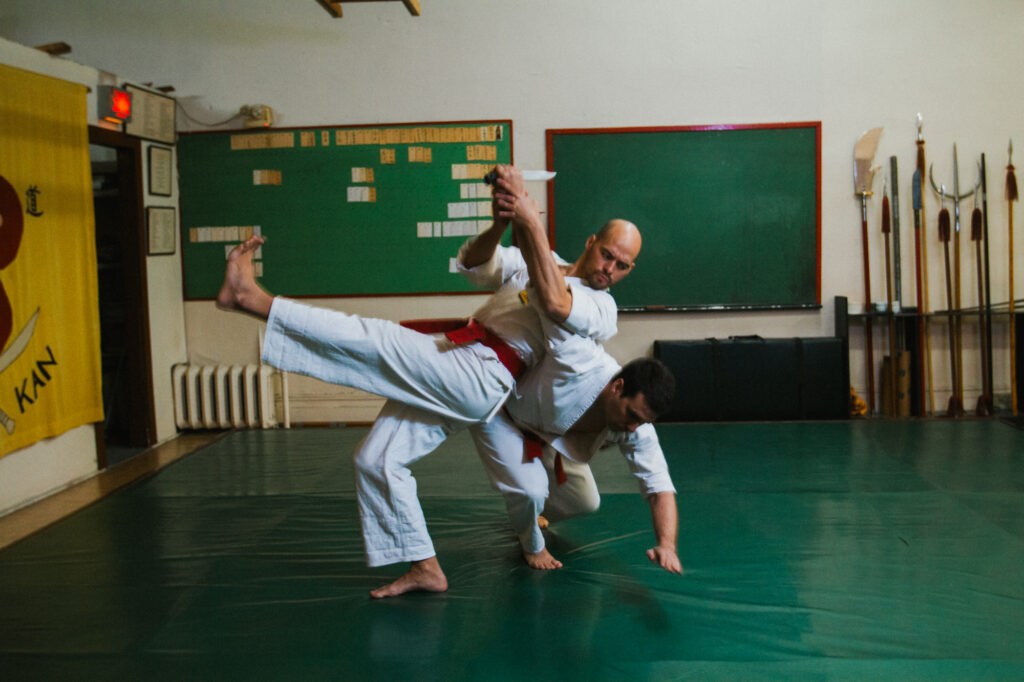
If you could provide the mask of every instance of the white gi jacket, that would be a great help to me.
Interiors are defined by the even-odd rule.
[[[517,381],[517,393],[506,401],[505,409],[485,424],[472,425],[470,429],[483,465],[493,485],[504,497],[510,521],[524,551],[533,554],[544,549],[545,541],[536,521],[540,513],[553,522],[596,511],[601,496],[587,462],[601,449],[617,444],[644,497],[655,493],[675,491],[654,427],[646,423],[631,433],[605,429],[599,433],[571,433],[567,430],[594,402],[603,389],[619,370],[618,364],[596,343],[586,352],[562,354],[555,349]],[[550,445],[540,461],[525,461],[523,428]],[[554,471],[555,457],[553,453],[564,455],[563,468],[568,480],[563,484],[557,483]],[[584,347],[574,344],[568,348],[581,351]]]
[[[506,410],[516,424],[534,433],[558,452],[578,463],[587,463],[601,449],[617,445],[638,482],[641,494],[646,496],[657,492],[676,492],[653,425],[643,424],[631,433],[606,429],[598,434],[568,433],[569,429],[595,401],[602,390],[621,369],[614,359],[595,342],[588,348],[575,343],[554,345],[540,364],[525,374],[517,383],[517,391],[506,403]]]

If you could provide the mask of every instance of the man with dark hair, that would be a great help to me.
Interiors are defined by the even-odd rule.
[[[659,360],[647,358],[632,361],[622,368],[596,343],[584,353],[555,343],[540,364],[517,384],[517,392],[506,402],[505,409],[485,424],[474,425],[469,429],[493,485],[503,494],[510,519],[528,565],[541,570],[561,568],[562,563],[548,552],[541,530],[549,523],[596,511],[601,498],[587,462],[599,451],[617,444],[651,509],[656,545],[647,551],[648,558],[670,572],[683,573],[676,546],[678,522],[674,487],[652,422],[667,409],[674,393],[674,377]]]
[[[652,359],[639,359],[628,363],[616,376],[613,380],[621,378],[624,382],[623,397],[630,397],[642,392],[651,411],[659,415],[667,411],[674,395],[675,387],[675,382],[670,370],[662,362]]]

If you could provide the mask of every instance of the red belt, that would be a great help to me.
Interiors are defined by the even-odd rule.
[[[524,451],[525,461],[529,462],[541,457],[543,448],[545,444],[538,436],[526,430],[522,430],[522,434],[524,438]],[[564,468],[561,453],[556,451],[555,456],[554,469],[557,483],[561,485],[567,482],[568,478]]]
[[[460,345],[476,341],[494,350],[499,360],[506,368],[514,378],[518,378],[526,369],[525,364],[512,348],[483,325],[475,321],[461,318],[407,320],[399,323],[403,326],[425,334],[444,333],[447,338],[455,344]]]

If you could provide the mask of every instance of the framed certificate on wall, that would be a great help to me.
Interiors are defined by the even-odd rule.
[[[124,130],[125,134],[174,145],[175,140],[175,100],[171,97],[146,90],[126,83],[124,89],[132,95],[132,117],[125,125]]]
[[[148,158],[148,191],[150,195],[169,197],[172,192],[172,149],[154,145],[149,147]]]
[[[173,255],[175,251],[176,240],[175,219],[175,207],[147,207],[147,231],[148,255]]]

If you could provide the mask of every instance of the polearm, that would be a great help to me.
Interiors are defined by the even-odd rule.
[[[957,376],[962,379],[962,338],[961,297],[960,260],[960,201],[973,193],[980,184],[980,177],[975,187],[971,191],[961,194],[960,191],[957,147],[954,142],[953,151],[954,181],[954,191],[952,195],[947,195],[944,190],[945,186],[941,191],[934,181],[933,168],[930,167],[930,181],[935,192],[940,194],[941,200],[950,198],[954,205],[954,230],[953,234],[955,263],[953,263],[954,279],[953,302],[949,303],[951,311],[955,310],[955,315],[952,320],[955,332],[955,359]],[[962,381],[958,387],[959,392],[957,396],[962,409]]]
[[[883,129],[879,127],[865,132],[854,146],[854,172],[855,194],[861,199],[861,228],[863,256],[865,311],[869,314],[865,317],[866,361],[868,392],[868,411],[870,415],[874,410],[875,394],[873,347],[873,325],[871,316],[871,295],[867,199],[873,194],[872,189],[874,172],[878,168],[872,168],[871,164]]]
[[[902,279],[899,201],[897,156],[893,155],[890,159],[890,176],[892,223],[893,256],[894,298],[894,307],[891,312],[899,313],[902,309]],[[899,343],[899,350],[902,350],[902,343]]]
[[[975,243],[978,295],[979,327],[981,338],[980,348],[981,361],[982,391],[978,398],[975,413],[979,416],[990,416],[992,412],[992,394],[987,372],[988,366],[988,347],[985,322],[983,315],[985,299],[984,294],[985,290],[983,268],[982,245],[984,231],[982,209],[978,207],[976,198],[975,203],[971,216],[971,225],[970,240]]]
[[[955,142],[953,146],[954,188],[954,232],[952,236],[954,241],[954,292],[956,316],[954,320],[956,333],[956,346],[957,398],[961,408],[963,404],[962,341],[962,335],[961,270],[960,237],[960,193],[958,163],[957,147]]]
[[[1008,204],[1008,227],[1009,273],[1008,277],[1009,295],[1011,390],[1011,400],[1013,417],[1018,415],[1016,364],[1015,303],[1014,280],[1013,208],[1013,203],[1018,200],[1018,190],[1014,167],[1012,163],[1012,140],[1010,140],[1008,151],[1008,160],[1005,191],[1005,197]]]
[[[891,228],[890,203],[885,181],[883,181],[883,191],[881,225],[884,242],[887,311],[888,323],[889,362],[886,374],[886,382],[888,386],[887,399],[883,407],[888,416],[896,416],[896,354],[895,321],[893,315],[893,298],[891,256],[890,246]]]
[[[987,415],[993,414],[994,401],[993,367],[992,325],[991,284],[990,274],[989,241],[987,197],[987,167],[985,154],[981,153],[980,176],[982,199],[982,219],[983,223],[982,234],[984,261],[984,277],[985,307],[984,311],[985,347],[985,394],[987,401]]]
[[[926,409],[925,402],[925,364],[926,356],[925,352],[927,328],[924,303],[925,297],[922,276],[923,272],[922,253],[921,216],[923,212],[921,186],[921,170],[915,170],[912,181],[912,195],[914,218],[914,227],[916,270],[916,298],[918,314],[918,343],[917,362],[919,382],[918,392],[919,404],[923,413],[927,416],[930,412],[931,404]],[[927,384],[931,384],[930,365],[930,342],[928,346],[929,355],[927,359]]]
[[[948,322],[948,333],[950,353],[951,382],[952,386],[947,408],[947,416],[956,417],[963,414],[962,402],[958,397],[959,381],[955,354],[956,350],[954,324],[952,281],[949,249],[950,233],[950,219],[948,209],[942,207],[939,212],[938,225],[939,240],[943,243],[945,268],[945,276]],[[944,186],[941,192],[944,196]]]
[[[902,312],[902,261],[900,227],[900,209],[897,156],[893,155],[890,159],[890,168],[893,253],[894,293],[894,300],[890,312],[896,314]],[[892,361],[896,364],[893,370],[894,394],[894,416],[902,416],[900,406],[904,396],[899,390],[900,365],[896,360],[904,354],[904,328],[902,322],[896,321],[896,335],[895,354]]]
[[[927,414],[934,414],[934,396],[931,354],[931,342],[929,332],[929,319],[927,315],[930,311],[928,273],[926,208],[922,200],[922,184],[926,173],[925,152],[925,141],[923,137],[923,116],[917,113],[917,153],[915,179],[915,228],[920,230],[914,237],[919,240],[920,248],[918,263],[918,303],[920,316],[919,321],[919,334],[923,340],[923,346],[919,343],[922,353],[923,372],[918,375],[922,377],[920,393],[922,409],[924,409],[925,384],[927,384]]]

